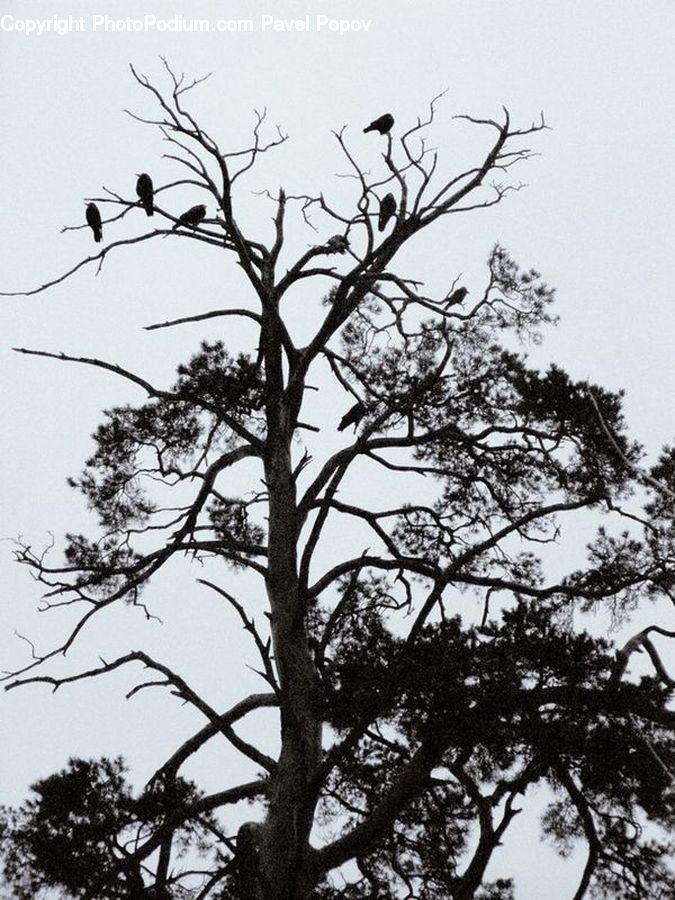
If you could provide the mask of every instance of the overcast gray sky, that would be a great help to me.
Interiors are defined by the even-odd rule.
[[[292,138],[249,182],[251,190],[284,186],[291,193],[346,190],[332,173],[344,170],[330,131],[345,124],[362,152],[376,163],[376,150],[358,137],[364,122],[389,109],[402,124],[425,112],[431,97],[444,90],[435,137],[450,170],[482,147],[485,137],[450,118],[458,112],[493,118],[505,104],[516,120],[526,125],[544,111],[550,128],[531,144],[541,154],[514,174],[529,185],[494,210],[449,218],[410,258],[430,288],[444,289],[457,274],[478,289],[489,249],[499,239],[524,266],[535,265],[557,289],[560,324],[532,354],[542,366],[555,359],[578,378],[588,377],[612,389],[626,388],[627,420],[652,457],[675,435],[672,400],[675,387],[672,238],[673,4],[662,0],[447,0],[443,2],[235,2],[126,2],[103,0],[92,3],[0,0],[1,238],[0,290],[28,289],[65,270],[93,248],[89,231],[59,234],[61,226],[82,221],[84,196],[100,195],[102,185],[131,195],[136,172],[151,171],[159,182],[174,175],[158,135],[122,114],[124,106],[145,113],[152,107],[129,75],[128,63],[161,80],[160,54],[189,75],[214,74],[190,99],[206,126],[225,146],[245,144],[255,108],[267,107],[270,123],[282,125]],[[165,385],[175,365],[215,330],[192,328],[146,333],[142,325],[215,307],[243,288],[235,269],[185,241],[159,241],[110,257],[97,279],[90,270],[35,298],[0,299],[0,356],[2,443],[0,474],[1,537],[23,533],[36,547],[65,531],[84,531],[91,524],[81,500],[64,482],[80,470],[102,407],[144,399],[130,387],[101,373],[15,356],[12,345],[109,358]],[[122,694],[136,683],[129,672],[89,688],[59,691],[31,688],[1,697],[0,802],[18,803],[31,782],[63,765],[69,755],[126,754],[140,782],[199,721],[169,697],[145,694],[126,704]],[[179,667],[222,709],[246,688],[259,689],[254,676],[234,664],[213,684],[214,660],[243,659],[239,626],[209,597],[194,594],[193,573],[172,571],[152,589],[167,624],[146,627],[127,610],[91,628],[86,646],[67,665],[90,664],[99,652],[144,645]],[[23,664],[28,648],[13,636],[14,627],[44,646],[61,636],[64,623],[55,612],[34,621],[38,590],[11,560],[11,546],[0,543],[1,667]],[[578,874],[545,850],[533,855],[534,825],[518,824],[528,853],[510,842],[504,852],[515,867],[522,900],[566,899]],[[171,18],[178,13],[186,18],[253,19],[255,32],[196,33],[93,31],[93,15]],[[84,17],[84,33],[26,35],[26,21],[54,17]],[[194,767],[207,788],[221,785],[221,751],[211,750]],[[310,32],[261,31],[262,14],[286,20],[310,15]],[[315,31],[316,16],[371,22],[367,31]],[[269,203],[250,194],[245,216],[263,232],[268,229]],[[298,330],[313,298],[293,312]],[[309,230],[295,238],[300,249],[316,239]]]

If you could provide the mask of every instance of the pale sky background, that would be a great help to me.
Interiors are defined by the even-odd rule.
[[[156,133],[131,121],[121,111],[155,112],[128,72],[128,62],[160,81],[159,53],[190,75],[214,74],[190,99],[206,128],[228,148],[243,145],[256,108],[267,106],[270,124],[280,123],[292,138],[249,179],[241,196],[246,221],[269,237],[270,203],[247,192],[283,185],[290,194],[325,190],[338,199],[347,187],[332,174],[345,171],[330,130],[347,123],[353,145],[367,164],[377,165],[378,142],[360,134],[364,124],[388,109],[403,126],[425,112],[430,98],[447,88],[433,136],[448,172],[474,157],[493,135],[450,120],[455,112],[498,118],[503,103],[524,126],[544,112],[552,129],[528,141],[540,155],[512,174],[529,185],[496,209],[448,218],[406,256],[407,274],[426,279],[429,292],[445,290],[456,276],[478,291],[489,249],[499,239],[523,266],[535,265],[557,289],[560,324],[531,355],[542,367],[555,360],[578,378],[589,378],[611,389],[625,388],[627,420],[652,459],[675,434],[672,400],[675,387],[672,238],[673,5],[665,0],[449,0],[445,2],[209,2],[11,2],[0,0],[0,15],[30,18],[90,15],[237,18],[328,16],[373,20],[368,34],[218,34],[100,33],[30,36],[0,31],[0,195],[4,212],[0,226],[0,290],[28,289],[60,273],[94,248],[89,230],[61,235],[60,226],[82,221],[84,197],[101,195],[101,184],[132,197],[136,172],[150,171],[158,183],[176,176],[175,168],[158,158],[165,149]],[[145,333],[141,326],[243,300],[241,279],[233,266],[202,246],[172,239],[112,254],[98,279],[88,270],[43,295],[0,300],[1,538],[22,534],[37,548],[55,536],[92,527],[82,499],[65,485],[65,477],[79,473],[103,407],[145,400],[140,391],[102,372],[17,356],[10,347],[26,346],[114,360],[165,386],[202,337],[222,335],[222,325]],[[126,755],[139,785],[201,722],[195,713],[155,689],[126,702],[123,695],[138,681],[138,668],[51,695],[46,687],[29,687],[0,697],[0,803],[19,803],[30,783],[64,765],[69,756]],[[129,649],[145,649],[178,669],[220,709],[263,684],[240,664],[254,659],[233,616],[193,584],[197,572],[180,564],[162,574],[149,595],[166,624],[148,625],[125,607],[94,625],[65,666],[70,672]],[[0,545],[0,666],[6,670],[26,663],[27,646],[12,636],[15,628],[45,648],[60,640],[67,619],[54,611],[35,620],[39,588],[11,560],[10,543]],[[536,842],[536,823],[522,815],[491,875],[514,871],[521,900],[568,900],[578,879],[580,859],[565,863]],[[231,757],[213,746],[189,770],[208,791],[234,780]],[[299,332],[319,308],[316,295],[299,293],[293,321]],[[104,231],[106,241],[143,230],[146,219],[131,216]],[[344,396],[322,397],[317,417],[335,402],[335,418],[344,410]],[[318,238],[310,230],[299,230],[294,241],[300,252]],[[261,615],[260,586],[250,581],[252,609]],[[227,325],[234,349],[251,334]],[[203,198],[177,194],[176,213]],[[662,613],[648,608],[637,617],[641,628]]]

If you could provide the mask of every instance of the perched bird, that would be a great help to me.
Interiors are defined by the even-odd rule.
[[[92,230],[95,242],[99,243],[102,239],[102,224],[101,215],[97,205],[93,203],[89,203],[86,208],[86,221],[88,225]]]
[[[355,432],[358,425],[368,410],[360,400],[353,407],[352,406],[342,418],[338,426],[338,431],[342,431],[351,425],[354,425]]]
[[[391,114],[387,113],[372,121],[362,132],[365,133],[372,131],[377,131],[382,135],[387,134],[394,125],[394,118]]]
[[[154,211],[153,203],[154,199],[154,189],[151,177],[146,173],[141,173],[138,177],[136,185],[136,192],[140,200],[140,204],[145,209],[147,216],[152,216]]]
[[[391,218],[396,214],[397,205],[393,194],[389,193],[380,201],[380,208],[378,220],[378,230],[382,232]]]
[[[182,226],[190,227],[195,229],[206,216],[206,205],[195,205],[179,216],[178,220],[174,225],[172,230],[175,230]]]
[[[445,302],[445,306],[457,305],[463,302],[466,297],[468,293],[468,289],[465,287],[460,287],[454,291],[446,298]]]
[[[345,253],[349,246],[347,238],[341,235],[334,235],[326,242],[325,246],[326,252],[330,254],[337,253],[341,254]]]

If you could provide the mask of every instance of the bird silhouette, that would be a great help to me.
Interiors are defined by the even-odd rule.
[[[179,216],[178,220],[174,225],[172,230],[175,230],[182,226],[188,227],[195,229],[206,216],[206,205],[195,205]]]
[[[342,254],[346,252],[349,247],[348,239],[344,236],[339,234],[331,237],[324,245],[327,253],[334,254],[332,253]]]
[[[93,233],[96,244],[102,240],[102,223],[100,211],[95,203],[89,203],[86,208],[86,221]]]
[[[462,303],[466,297],[468,293],[468,289],[465,287],[459,287],[448,296],[445,301],[445,306],[456,305]]]
[[[397,205],[393,194],[389,193],[380,201],[380,208],[378,220],[378,230],[382,232],[391,218],[396,214]]]
[[[355,433],[358,425],[368,410],[363,403],[359,401],[347,411],[347,412],[342,418],[338,426],[337,430],[342,431],[353,424]]]
[[[372,131],[377,131],[382,135],[388,133],[394,124],[394,118],[390,113],[386,113],[371,122],[367,127],[363,129],[363,134]]]
[[[136,192],[140,200],[140,204],[145,209],[147,216],[152,216],[154,211],[153,203],[154,199],[154,189],[151,177],[146,173],[141,173],[138,177],[136,185]]]

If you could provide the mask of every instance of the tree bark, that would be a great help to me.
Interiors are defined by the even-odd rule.
[[[293,430],[291,403],[283,388],[280,340],[271,315],[266,324],[267,436],[265,462],[266,483],[269,499],[267,591],[271,613],[272,646],[280,685],[281,751],[268,793],[269,809],[259,837],[259,896],[265,900],[309,900],[313,887],[310,860],[310,836],[318,794],[314,777],[320,761],[321,747],[320,683],[307,640],[303,599],[300,595],[297,560],[298,519],[296,489],[292,470],[291,445]]]

